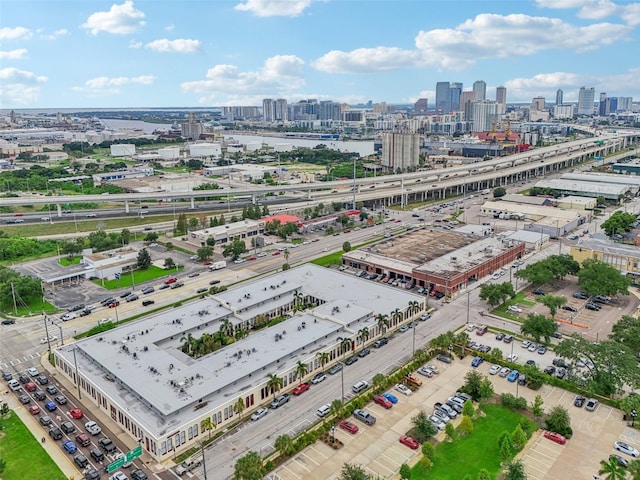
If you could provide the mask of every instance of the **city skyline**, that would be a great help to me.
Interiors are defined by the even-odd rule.
[[[307,98],[356,104],[368,101],[407,104],[427,97],[430,107],[435,106],[437,82],[461,83],[464,91],[472,90],[475,81],[486,81],[486,98],[494,99],[498,85],[507,88],[507,102],[526,103],[539,96],[552,103],[561,88],[564,102],[577,103],[580,87],[591,87],[610,96],[640,97],[640,87],[632,54],[639,41],[640,3],[616,3],[605,0],[539,0],[524,2],[351,2],[336,0],[244,0],[209,2],[98,1],[30,2],[4,1],[0,34],[0,108],[122,108],[251,105],[261,106],[264,98],[282,98],[292,102]]]

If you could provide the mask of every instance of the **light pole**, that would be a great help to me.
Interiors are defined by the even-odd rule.
[[[412,329],[413,331],[412,352],[412,360],[415,356],[415,341],[416,333],[417,323],[412,321],[413,325],[414,324]]]
[[[74,345],[73,350],[73,355],[75,370],[76,383],[78,392],[78,399],[81,400],[81,396],[80,381],[79,377],[77,360],[76,355],[76,348]]]
[[[197,442],[201,445],[200,446],[202,457],[202,462],[203,468],[204,480],[207,480],[206,461],[205,457],[204,446],[202,442]]]
[[[341,397],[343,405],[344,405],[345,396],[344,391],[344,365],[342,362],[338,362],[341,366],[342,367],[340,371],[341,373]]]
[[[467,309],[466,320],[466,324],[469,324],[470,316],[470,290],[468,290],[467,293]]]
[[[51,356],[51,345],[50,338],[48,332],[47,317],[43,310],[43,318],[45,329],[46,338],[48,347],[49,357]]]

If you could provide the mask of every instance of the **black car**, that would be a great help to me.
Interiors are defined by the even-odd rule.
[[[23,384],[29,383],[30,379],[27,375],[23,374],[20,374],[18,378],[19,382]]]
[[[548,366],[544,369],[544,373],[551,375],[552,375],[556,372],[556,368],[553,366]]]
[[[13,375],[9,372],[3,372],[2,375],[3,379],[6,381],[12,380],[13,379]]]
[[[104,307],[105,306],[115,301],[116,301],[115,297],[109,297],[101,301],[101,303]]]
[[[120,296],[120,298],[126,298],[133,294],[134,293],[130,291],[127,291],[123,292]]]
[[[619,466],[623,468],[628,468],[629,464],[627,460],[620,456],[619,455],[611,454],[609,457],[610,460],[615,459],[618,465]]]
[[[37,390],[33,392],[34,399],[35,398],[39,401],[43,401],[47,398],[46,397],[45,393],[41,390]]]
[[[137,470],[133,470],[130,474],[132,480],[148,480],[148,476],[141,470],[139,469],[135,469]]]
[[[68,310],[69,312],[73,312],[76,311],[81,310],[86,307],[85,306],[84,304],[80,304],[72,306]]]
[[[385,345],[388,344],[388,338],[384,337],[379,339],[378,339],[374,342],[373,346],[376,348],[380,348],[380,347]]]
[[[593,298],[593,303],[605,304],[609,304],[611,300],[609,297],[598,295]]]
[[[46,388],[47,393],[48,393],[51,395],[56,395],[58,392],[56,387],[52,385],[48,385]]]
[[[143,301],[142,302],[142,306],[148,306],[153,304],[156,302],[153,300],[148,299]]]
[[[505,335],[503,339],[503,342],[506,343],[511,343],[513,340],[513,336],[511,335]]]
[[[102,451],[98,448],[95,448],[90,451],[90,455],[96,462],[100,462],[104,460],[104,455]]]
[[[577,309],[574,307],[570,305],[563,305],[561,308],[564,310],[572,312],[577,312]]]
[[[370,349],[368,348],[363,348],[358,354],[358,356],[362,358],[363,357],[368,356],[366,355],[370,354]]]
[[[88,459],[82,454],[78,454],[74,456],[74,462],[78,467],[82,469],[88,465]]]
[[[359,360],[358,359],[356,356],[352,356],[348,358],[347,358],[345,362],[346,365],[351,365]]]
[[[585,300],[589,298],[587,294],[583,292],[575,292],[571,295],[575,298]]]
[[[63,436],[63,432],[57,427],[54,426],[50,428],[48,434],[49,432],[50,437],[54,439],[55,440],[60,440]]]
[[[495,339],[499,341],[502,341],[504,339],[505,335],[504,333],[500,332],[496,334]]]
[[[90,471],[85,472],[84,476],[84,480],[99,480],[100,476],[99,472],[93,469],[88,470]]]
[[[536,289],[532,291],[532,294],[537,295],[545,295],[545,291],[541,289]]]
[[[575,397],[573,405],[579,408],[583,407],[586,401],[585,397],[579,395]]]
[[[600,309],[600,308],[597,304],[593,303],[587,303],[586,305],[585,303],[585,308],[592,311],[599,311]]]
[[[98,443],[101,448],[105,450],[105,452],[109,453],[113,453],[116,449],[116,445],[109,438],[105,437],[104,437],[100,439]]]
[[[3,319],[1,323],[4,325],[10,325],[15,324],[15,320],[13,319]]]
[[[44,385],[48,384],[48,379],[46,376],[42,375],[41,375],[37,377],[36,380],[40,385]]]
[[[215,285],[220,283],[220,280],[212,280],[208,283],[211,285]]]
[[[69,421],[65,421],[60,424],[60,427],[65,434],[73,433],[76,429],[73,423]]]

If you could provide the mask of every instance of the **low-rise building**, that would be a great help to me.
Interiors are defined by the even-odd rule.
[[[217,226],[190,232],[187,238],[187,242],[200,247],[206,245],[209,238],[215,239],[215,244],[224,244],[236,238],[245,239],[257,236],[264,232],[266,222],[263,220],[256,220],[246,219],[241,221]],[[250,249],[250,244],[246,246]]]
[[[603,262],[615,268],[625,275],[636,281],[640,275],[640,248],[635,245],[620,244],[606,238],[592,238],[583,238],[575,245],[571,246],[570,253],[574,260],[582,264],[587,259],[595,259]]]
[[[583,181],[564,179],[545,179],[536,182],[535,187],[543,189],[548,188],[560,195],[572,195],[596,198],[602,196],[608,201],[616,203],[621,202],[623,198],[632,194],[633,186],[629,184],[615,184],[603,182]]]

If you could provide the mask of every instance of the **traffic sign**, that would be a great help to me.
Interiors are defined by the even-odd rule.
[[[119,458],[110,464],[106,467],[107,473],[111,473],[124,465],[125,461],[125,457],[119,457]]]
[[[138,446],[131,450],[127,452],[126,451],[125,457],[127,462],[130,462],[136,458],[140,457],[142,454],[142,447],[143,446],[139,445]]]

